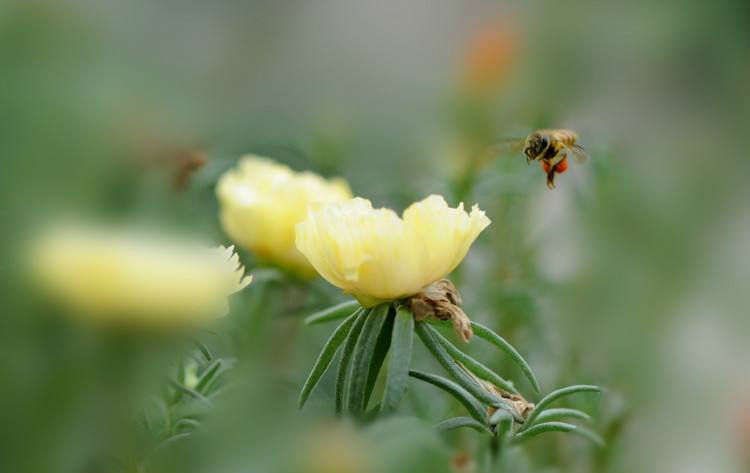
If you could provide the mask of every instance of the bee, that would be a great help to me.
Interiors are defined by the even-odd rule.
[[[547,179],[547,186],[550,190],[555,188],[555,175],[565,173],[569,168],[568,155],[570,154],[576,164],[582,164],[588,160],[588,156],[584,148],[577,143],[579,137],[575,132],[565,129],[544,129],[535,131],[522,140],[505,140],[491,148],[492,152],[496,152],[509,146],[513,149],[523,149],[528,165],[533,161],[539,161]]]

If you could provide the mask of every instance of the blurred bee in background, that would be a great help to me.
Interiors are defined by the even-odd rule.
[[[568,170],[568,154],[572,155],[575,164],[581,164],[587,161],[588,156],[585,150],[577,143],[578,137],[575,132],[565,129],[541,129],[533,132],[524,139],[518,140],[505,140],[489,148],[489,152],[493,154],[502,151],[516,151],[522,149],[527,158],[527,163],[538,160],[547,176],[547,186],[550,190],[555,188],[555,176]]]

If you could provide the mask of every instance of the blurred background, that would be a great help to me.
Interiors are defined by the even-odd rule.
[[[214,183],[243,153],[259,153],[303,170],[347,178],[355,194],[398,210],[432,193],[442,193],[451,205],[479,203],[493,221],[452,279],[462,292],[466,313],[507,337],[535,367],[545,391],[570,383],[595,383],[608,388],[602,398],[570,401],[595,413],[595,428],[608,443],[600,449],[574,437],[551,433],[517,450],[493,471],[688,472],[750,471],[750,186],[746,138],[750,125],[750,4],[744,1],[449,1],[445,0],[288,2],[217,0],[5,0],[0,7],[0,211],[3,218],[0,301],[0,472],[79,472],[138,471],[225,472],[332,472],[479,471],[482,436],[472,431],[438,435],[430,425],[462,410],[441,393],[413,383],[400,416],[359,429],[332,419],[332,379],[326,379],[303,412],[296,410],[297,393],[332,326],[302,327],[301,316],[346,298],[322,280],[306,285],[257,264],[250,253],[241,256],[256,282],[232,300],[232,313],[198,338],[225,362],[219,395],[209,405],[162,401],[176,363],[204,364],[190,343],[171,337],[133,341],[129,335],[92,333],[67,323],[38,301],[19,270],[17,256],[39,225],[70,214],[108,222],[142,222],[229,245],[218,223]],[[476,158],[501,138],[520,138],[540,127],[576,129],[592,159],[558,177],[555,191],[546,189],[543,172],[520,155]],[[479,345],[471,351],[490,366],[519,381],[509,361]],[[153,431],[165,456],[143,467],[139,453]],[[438,370],[418,347],[415,364]]]

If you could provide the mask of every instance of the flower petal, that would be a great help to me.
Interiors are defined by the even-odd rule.
[[[462,261],[476,237],[491,221],[475,206],[469,215],[462,207],[450,208],[442,197],[433,195],[408,207],[402,220],[391,209],[373,209],[369,200],[357,198],[346,201],[312,206],[305,221],[297,225],[297,247],[315,269],[332,284],[355,296],[366,306],[373,306],[382,301],[407,297],[448,274]]]

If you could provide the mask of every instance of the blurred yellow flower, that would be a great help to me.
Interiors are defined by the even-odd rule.
[[[183,241],[177,241],[136,234],[81,227],[72,227],[52,231],[44,236],[31,248],[31,269],[38,282],[53,298],[84,317],[137,326],[147,325],[152,326],[187,325],[223,316],[228,312],[228,296],[248,286],[252,276],[244,276],[244,270],[232,248],[219,247],[211,248]]]
[[[315,276],[315,271],[295,246],[295,225],[305,219],[309,204],[341,201],[352,198],[348,184],[342,179],[327,180],[311,172],[296,173],[288,167],[253,155],[244,157],[236,168],[227,172],[220,178],[217,189],[220,206],[220,219],[225,232],[238,244],[252,251],[262,259],[304,276]]]
[[[319,273],[331,283],[356,297],[363,306],[370,307],[384,301],[403,298],[418,293],[423,288],[447,275],[462,261],[474,240],[491,222],[476,205],[467,214],[462,205],[451,209],[442,197],[433,195],[406,208],[402,219],[391,209],[373,209],[370,200],[356,198],[344,202],[313,206],[304,222],[297,225],[297,246]]]

